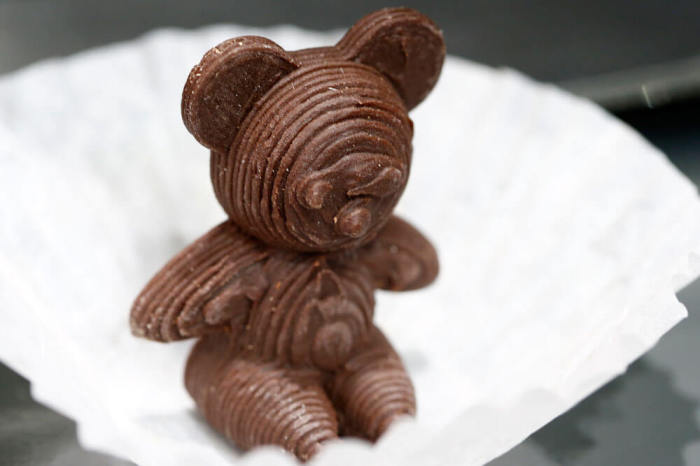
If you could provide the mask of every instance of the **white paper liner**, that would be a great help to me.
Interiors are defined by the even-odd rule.
[[[397,210],[433,239],[442,260],[439,282],[425,291],[377,295],[377,321],[403,356],[417,389],[418,417],[396,425],[374,447],[355,439],[328,444],[312,464],[352,465],[397,464],[413,465],[480,464],[501,454],[623,370],[686,314],[673,293],[697,275],[700,255],[700,204],[694,187],[649,143],[594,105],[508,70],[495,70],[449,56],[435,92],[411,115],[415,123],[414,160],[409,186]],[[196,31],[158,31],[136,41],[95,50],[66,59],[43,62],[0,79],[0,359],[31,381],[34,398],[77,420],[81,444],[147,465],[295,464],[293,457],[271,446],[242,455],[209,428],[196,413],[182,383],[183,364],[191,342],[163,345],[133,338],[126,323],[131,302],[147,279],[178,250],[225,218],[210,189],[207,152],[184,130],[179,111],[180,93],[187,73],[209,47],[227,38],[245,34],[265,35],[289,49],[332,43],[339,35],[311,33],[288,27],[263,30],[221,25]]]

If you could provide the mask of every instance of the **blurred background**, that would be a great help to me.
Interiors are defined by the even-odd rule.
[[[562,1],[558,0],[403,1],[434,19],[444,31],[448,53],[498,67],[510,67],[593,100],[626,121],[664,152],[697,185],[700,181],[700,0],[639,0],[632,2],[617,0]],[[700,281],[687,286],[678,296],[688,309],[690,317],[668,333],[653,350],[632,365],[629,370],[490,465],[700,465],[700,303]],[[289,24],[320,30],[347,27],[366,13],[395,4],[369,0],[355,0],[351,2],[312,1],[234,0],[187,1],[183,0],[121,0],[113,3],[88,0],[0,0],[0,76],[44,58],[65,56],[92,47],[136,37],[152,29],[162,27],[194,28],[214,23],[234,23],[258,26]],[[82,450],[77,443],[74,422],[32,401],[27,381],[0,363],[0,465],[125,465],[121,460]]]

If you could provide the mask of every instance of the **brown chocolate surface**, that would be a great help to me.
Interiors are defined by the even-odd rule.
[[[437,276],[438,264],[434,248],[416,229],[391,214],[407,182],[411,160],[412,123],[406,113],[426,96],[438,78],[445,54],[441,33],[429,19],[414,10],[401,8],[380,10],[360,20],[336,46],[287,52],[267,39],[252,36],[231,39],[211,49],[193,69],[183,90],[182,113],[186,126],[201,143],[211,149],[211,177],[216,196],[229,218],[176,255],[144,288],[130,312],[133,334],[162,342],[200,336],[187,363],[185,385],[208,422],[243,449],[263,444],[278,444],[305,460],[316,452],[322,442],[342,434],[375,440],[397,416],[415,414],[413,387],[396,352],[373,323],[374,289],[407,290],[426,286]]]

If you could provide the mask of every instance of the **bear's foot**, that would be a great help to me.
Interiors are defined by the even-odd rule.
[[[414,416],[416,411],[414,389],[400,359],[389,343],[379,330],[374,328],[369,345],[359,354],[346,363],[342,371],[335,375],[330,388],[331,399],[341,415],[341,429],[343,434],[361,437],[374,441],[381,436],[395,419],[405,416]]]
[[[228,334],[217,334],[202,338],[195,346],[188,360],[185,378],[186,387],[208,422],[242,449],[248,449],[260,445],[278,445],[293,453],[301,460],[307,460],[316,453],[323,442],[338,437],[338,425],[335,411],[320,383],[317,370],[302,371],[285,369],[269,364],[259,363],[231,357],[225,349],[228,345]]]

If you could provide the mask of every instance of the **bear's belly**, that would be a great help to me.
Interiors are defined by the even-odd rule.
[[[309,304],[307,308],[301,315],[290,342],[289,352],[292,356],[291,363],[303,363],[308,361],[321,368],[329,370],[339,367],[349,358],[356,346],[364,337],[368,326],[361,310],[356,304],[342,297],[332,298]]]
[[[296,366],[307,366],[330,370],[337,368],[347,361],[366,337],[372,325],[373,303],[373,290],[368,280],[362,275],[347,269],[335,271],[324,262],[314,261],[297,265],[290,270],[280,269],[266,294],[252,310],[246,334],[247,347],[267,359],[273,359]]]

